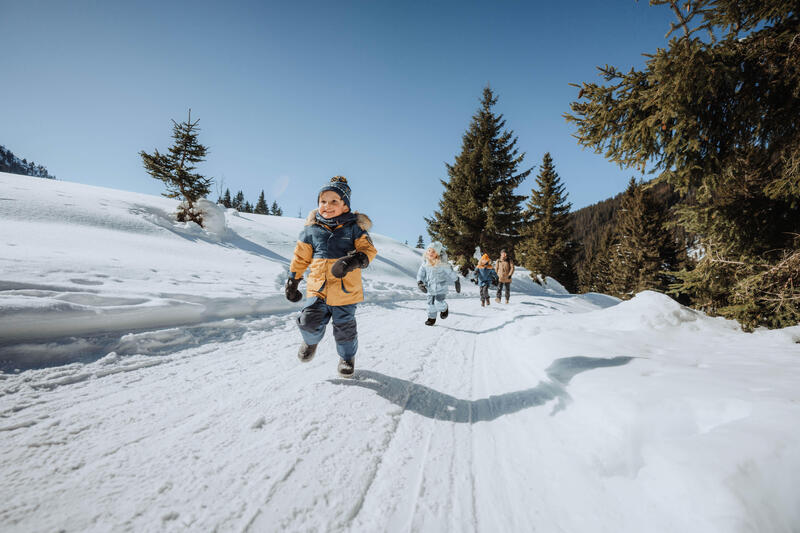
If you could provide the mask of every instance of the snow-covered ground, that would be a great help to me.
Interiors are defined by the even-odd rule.
[[[663,295],[647,292],[625,303],[600,294],[569,295],[556,282],[542,289],[518,269],[510,303],[481,308],[475,286],[465,281],[463,295],[450,294],[450,317],[426,328],[424,302],[414,280],[420,253],[372,231],[379,257],[364,273],[367,300],[357,311],[360,347],[354,380],[337,377],[335,347],[329,334],[312,363],[301,365],[295,355],[300,338],[293,321],[300,306],[283,299],[283,281],[302,220],[212,210],[209,230],[171,221],[175,203],[164,198],[0,173],[0,529],[4,531],[420,531],[797,532],[800,523],[800,327],[744,334],[735,323],[683,308]]]

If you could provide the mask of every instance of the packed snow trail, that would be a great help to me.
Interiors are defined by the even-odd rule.
[[[781,445],[754,439],[733,452],[712,428],[746,421],[745,431],[757,429],[767,407],[796,413],[798,408],[771,402],[757,390],[771,380],[750,373],[752,367],[706,384],[718,394],[684,393],[668,375],[676,372],[706,380],[696,357],[715,348],[695,331],[675,330],[627,334],[629,352],[620,352],[619,331],[606,329],[603,315],[616,309],[564,316],[582,308],[575,297],[522,297],[483,309],[476,299],[451,300],[450,317],[426,328],[423,300],[362,306],[359,312],[360,347],[355,380],[337,377],[335,348],[329,334],[312,363],[300,364],[295,356],[299,338],[290,314],[268,323],[256,323],[240,338],[143,359],[109,357],[90,363],[2,375],[3,455],[0,519],[4,531],[64,531],[153,530],[249,531],[306,530],[331,531],[641,531],[657,523],[660,531],[722,531],[721,525],[764,531],[789,531],[799,523],[792,508],[791,478],[757,487],[735,459],[756,452],[751,469],[791,465],[798,473],[797,430]],[[768,504],[774,513],[749,512],[744,504],[749,491],[778,499]],[[679,346],[697,342],[697,354],[666,353],[661,337],[670,337]],[[694,503],[691,494],[713,491],[716,498]],[[741,334],[733,331],[742,353],[752,348]],[[728,471],[723,483],[708,461]],[[566,335],[564,318],[581,335]]]
[[[0,173],[0,380],[0,532],[76,531],[341,531],[800,532],[800,388],[800,327],[746,334],[734,323],[682,307],[664,295],[646,291],[625,302],[600,294],[568,295],[554,279],[539,287],[521,267],[514,275],[511,304],[480,308],[475,286],[462,280],[462,295],[449,294],[450,317],[426,328],[425,298],[414,281],[421,253],[377,232],[371,234],[380,255],[363,273],[366,299],[357,312],[360,345],[355,379],[337,377],[335,348],[330,331],[312,362],[302,365],[295,356],[301,338],[293,322],[301,305],[286,302],[282,289],[302,219],[240,213],[205,202],[206,227],[175,222],[173,200],[103,188]]]

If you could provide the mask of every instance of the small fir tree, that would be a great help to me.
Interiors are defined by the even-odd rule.
[[[195,208],[196,202],[208,195],[213,180],[195,172],[196,164],[204,161],[208,151],[207,147],[198,142],[199,120],[192,121],[191,115],[190,109],[187,121],[178,123],[173,120],[173,135],[174,143],[169,149],[169,154],[162,154],[156,149],[152,155],[143,151],[139,151],[146,171],[154,178],[163,181],[168,191],[162,196],[183,199],[177,210],[177,220],[182,221],[193,221],[202,226],[203,222],[202,213]]]
[[[278,206],[277,201],[273,201],[271,208],[271,214],[274,216],[282,216],[283,214],[283,210]]]
[[[416,246],[417,249],[423,249],[425,248],[424,244],[423,237],[422,235],[419,235],[418,240]]]
[[[241,212],[244,210],[245,202],[245,198],[243,193],[240,189],[236,194],[232,202],[232,207]]]
[[[270,214],[269,208],[266,202],[265,197],[264,191],[262,190],[259,196],[254,212],[257,214],[267,215]]]
[[[667,213],[662,204],[654,201],[644,186],[631,178],[622,200],[614,232],[614,243],[610,249],[608,269],[608,276],[611,294],[626,299],[644,290],[657,290],[664,293],[675,280],[669,273],[676,268],[677,251],[670,232],[666,229]]]
[[[447,165],[448,180],[440,180],[445,189],[439,204],[439,210],[426,220],[430,237],[443,243],[452,259],[460,266],[463,274],[477,264],[473,254],[476,246],[493,255],[497,255],[502,248],[512,248],[519,238],[519,229],[522,219],[519,206],[524,197],[514,194],[514,189],[530,174],[530,169],[517,173],[518,166],[522,163],[525,154],[517,152],[516,145],[517,141],[512,132],[503,130],[506,124],[502,115],[496,115],[492,109],[497,100],[490,87],[485,87],[480,106],[462,139],[462,148],[453,165]]]
[[[232,206],[232,201],[230,191],[229,189],[226,189],[224,194],[222,197],[222,205],[227,208],[231,208]]]
[[[525,224],[522,234],[521,248],[522,262],[534,280],[548,276],[554,278],[571,291],[576,290],[576,277],[573,263],[574,247],[570,239],[569,214],[571,204],[567,202],[567,195],[554,166],[550,153],[545,153],[540,170],[536,177],[536,185],[532,190],[525,214]]]
[[[579,284],[581,291],[586,292],[593,292],[607,294],[611,292],[611,254],[614,244],[614,227],[610,225],[602,230],[592,254],[583,269],[578,272]]]

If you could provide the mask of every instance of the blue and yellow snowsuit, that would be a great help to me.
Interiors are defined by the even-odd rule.
[[[305,271],[309,270],[306,285],[307,300],[297,320],[304,341],[309,345],[320,343],[327,324],[333,318],[333,332],[339,356],[346,360],[352,360],[357,350],[357,330],[355,318],[356,304],[364,300],[360,269],[356,269],[339,278],[332,275],[331,268],[336,261],[354,251],[364,252],[371,264],[377,253],[367,231],[371,226],[370,218],[363,214],[349,212],[332,219],[325,219],[314,210],[309,215],[299,237],[290,266],[290,278],[301,279]]]

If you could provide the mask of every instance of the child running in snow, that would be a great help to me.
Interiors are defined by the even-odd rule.
[[[358,345],[355,315],[356,304],[364,299],[361,278],[361,269],[366,268],[378,253],[367,232],[372,223],[366,215],[349,211],[351,190],[344,176],[335,176],[321,188],[318,194],[318,209],[310,212],[298,239],[285,288],[286,298],[295,303],[303,297],[297,287],[306,269],[310,267],[309,274],[306,284],[307,299],[297,321],[303,340],[297,355],[301,362],[311,361],[324,334],[328,322],[333,319],[333,333],[339,357],[338,372],[347,378],[354,373],[354,360]]]
[[[455,282],[455,291],[459,294],[461,289],[458,274],[454,272],[448,262],[446,253],[442,244],[438,242],[432,242],[426,250],[417,275],[418,286],[422,292],[428,294],[427,301],[428,318],[424,324],[430,326],[435,324],[437,311],[440,311],[440,319],[446,319],[449,313],[449,309],[445,299],[448,289],[449,282]]]
[[[489,288],[490,283],[494,285],[497,285],[499,281],[497,274],[493,268],[489,257],[487,254],[483,254],[474,273],[473,282],[479,284],[481,301],[481,306],[490,305]]]

